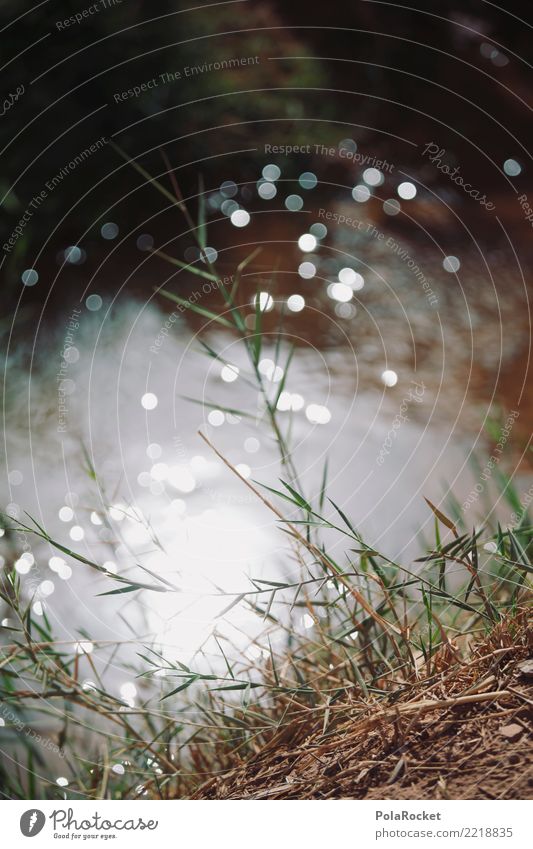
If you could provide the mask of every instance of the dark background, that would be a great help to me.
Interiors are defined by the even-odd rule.
[[[510,144],[510,133],[527,146],[531,122],[531,29],[528,3],[510,3],[501,11],[487,2],[414,2],[409,9],[382,2],[252,2],[218,4],[125,0],[61,31],[55,24],[91,5],[83,2],[48,2],[34,9],[21,2],[4,2],[0,11],[3,45],[2,98],[24,85],[26,93],[2,116],[2,243],[9,236],[34,193],[78,153],[101,136],[112,137],[131,157],[139,157],[152,175],[167,170],[159,150],[163,149],[177,172],[184,196],[197,195],[199,172],[208,191],[227,178],[254,184],[264,163],[263,142],[337,144],[344,136],[356,139],[360,149],[397,162],[423,177],[419,151],[396,137],[422,145],[436,138],[474,184],[491,196],[502,197],[500,203],[518,229],[528,236],[514,199],[503,199],[508,185],[501,169],[504,158],[520,158],[520,148]],[[109,145],[84,163],[50,195],[3,264],[3,294],[13,305],[19,298],[21,270],[31,265],[57,269],[57,254],[86,231],[87,271],[94,270],[98,261],[100,223],[120,217],[121,231],[162,207],[161,197],[151,190],[142,190],[125,200],[120,200],[142,181]],[[260,64],[226,72],[203,73],[116,104],[112,95],[172,70],[238,56],[260,56]],[[463,194],[454,194],[476,236],[489,242],[496,237],[475,203],[468,205]],[[347,185],[350,180],[345,163],[320,163],[324,183]],[[427,168],[424,176],[446,197],[455,198],[448,179]],[[46,286],[25,291],[27,305],[51,295]],[[173,221],[165,215],[158,220],[160,236],[172,232]],[[427,224],[443,239],[442,223],[429,217]],[[298,159],[298,167],[314,169],[313,156]],[[71,283],[66,279],[52,294],[61,299]],[[255,149],[228,157],[228,151]],[[125,257],[122,253],[116,267],[124,268]],[[522,191],[528,180],[527,170],[522,176]],[[118,200],[119,209],[105,213]]]

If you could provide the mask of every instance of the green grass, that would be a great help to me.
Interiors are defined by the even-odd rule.
[[[427,502],[428,515],[434,514],[434,535],[423,558],[407,565],[386,557],[365,540],[329,491],[327,462],[315,493],[303,489],[291,447],[291,415],[279,417],[278,404],[295,352],[284,344],[283,314],[274,343],[275,359],[285,370],[281,383],[268,385],[258,368],[265,342],[262,311],[257,304],[250,323],[249,296],[241,297],[242,276],[255,254],[235,269],[231,285],[219,284],[220,312],[163,289],[160,296],[193,312],[204,325],[199,335],[205,357],[226,362],[212,346],[209,330],[219,326],[242,344],[249,367],[239,375],[263,397],[264,423],[279,451],[280,477],[276,488],[245,480],[208,439],[201,435],[226,466],[273,514],[300,577],[289,582],[251,578],[250,585],[234,595],[220,594],[221,610],[244,604],[264,622],[262,635],[256,639],[253,662],[234,652],[227,639],[217,638],[221,662],[215,669],[204,655],[192,667],[164,652],[156,643],[137,645],[137,659],[130,669],[141,693],[134,707],[110,694],[90,655],[57,638],[46,614],[36,618],[23,580],[10,562],[3,572],[0,596],[4,606],[0,663],[0,715],[6,718],[0,741],[16,740],[11,762],[5,758],[0,777],[4,795],[11,798],[165,798],[190,796],[208,776],[227,770],[237,755],[245,760],[287,725],[301,708],[323,713],[325,726],[332,705],[348,696],[362,703],[389,704],[409,688],[433,676],[436,659],[444,649],[457,654],[469,638],[489,632],[502,617],[511,616],[531,598],[533,525],[511,481],[501,474],[496,481],[510,506],[520,514],[514,529],[500,527],[496,518],[480,529],[468,527],[455,501],[448,510]],[[127,578],[109,573],[103,566],[53,539],[31,516],[19,523],[4,516],[7,537],[16,541],[17,530],[44,540],[85,568],[96,570],[109,581],[107,595],[176,592],[176,587],[140,565]],[[176,203],[202,248],[207,244],[205,214],[201,201],[195,225],[175,183],[173,194],[135,163],[138,173]],[[32,731],[40,717],[56,722],[54,741],[61,751],[54,762]],[[99,642],[80,632],[79,641],[92,641],[108,666],[120,657],[122,643]],[[213,263],[205,262],[206,271],[187,266],[186,271],[214,281],[222,279]],[[302,634],[293,623],[305,613],[312,625]],[[331,540],[344,539],[344,552],[333,556]],[[59,775],[69,777],[67,789],[54,782]],[[98,487],[95,470],[88,468],[88,478]],[[82,684],[90,676],[94,684]]]

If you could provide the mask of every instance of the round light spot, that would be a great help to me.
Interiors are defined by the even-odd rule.
[[[221,379],[225,382],[230,383],[235,381],[238,377],[239,373],[239,369],[236,365],[227,364],[222,367],[221,372]]]
[[[21,485],[23,481],[23,477],[22,473],[18,470],[12,470],[8,476],[9,483],[14,486]]]
[[[224,413],[220,410],[211,410],[208,415],[207,418],[209,424],[214,427],[219,427],[224,423],[225,419]]]
[[[126,512],[126,505],[119,502],[113,505],[109,509],[109,514],[112,519],[117,522],[120,522],[124,520]]]
[[[69,522],[73,520],[74,516],[74,512],[69,506],[64,506],[60,508],[58,515],[61,521],[65,522]]]
[[[351,153],[355,153],[357,150],[357,144],[353,139],[347,138],[340,141],[338,145],[338,150],[345,150]]]
[[[58,570],[58,575],[61,580],[69,580],[72,576],[72,571],[71,567],[65,564]]]
[[[39,589],[40,593],[45,597],[46,597],[54,593],[55,587],[54,583],[50,580],[45,580],[40,584]]]
[[[326,236],[328,231],[326,226],[320,222],[316,222],[309,228],[310,232],[318,239],[322,239]]]
[[[167,479],[169,472],[167,464],[163,463],[155,463],[150,470],[150,474],[153,479],[157,481],[163,481]]]
[[[114,222],[108,222],[101,226],[101,236],[106,240],[112,240],[116,238],[119,232],[119,228]]]
[[[123,765],[119,763],[112,765],[112,772],[117,775],[123,775],[125,774],[125,770]]]
[[[309,233],[299,236],[298,242],[298,246],[301,251],[306,252],[310,252],[314,250],[317,245],[317,241],[316,237]]]
[[[266,181],[258,185],[258,193],[261,198],[265,200],[270,200],[275,197],[277,193],[277,189],[275,185],[271,182]]]
[[[72,540],[77,541],[81,541],[84,537],[84,531],[82,527],[77,525],[75,525],[70,529],[69,534]]]
[[[398,382],[398,376],[396,372],[392,370],[384,370],[381,376],[381,380],[386,387],[391,387],[395,386]]]
[[[352,288],[352,290],[360,290],[364,285],[364,278],[357,272],[353,268],[345,267],[340,270],[338,274],[338,278],[340,282]]]
[[[401,206],[398,200],[394,199],[387,199],[383,204],[383,209],[384,213],[390,216],[394,216],[398,214],[401,210]]]
[[[298,211],[302,209],[303,205],[303,201],[302,197],[296,194],[291,194],[286,198],[285,203],[286,208],[290,211]]]
[[[44,610],[43,604],[39,601],[37,601],[32,605],[32,609],[35,615],[41,617],[43,616]]]
[[[521,165],[517,161],[513,159],[508,159],[504,161],[503,167],[505,174],[512,177],[516,177],[521,173],[522,169]]]
[[[274,164],[269,164],[264,167],[262,171],[262,175],[266,181],[274,182],[280,178],[281,172],[280,168]]]
[[[62,380],[58,384],[58,391],[65,395],[72,395],[76,388],[76,383],[71,379],[67,378]]]
[[[306,409],[306,416],[309,421],[314,424],[327,424],[331,419],[331,413],[326,406],[315,404],[309,404]]]
[[[63,358],[67,363],[71,364],[75,363],[79,360],[80,354],[78,349],[74,346],[69,346],[64,349],[63,354]]]
[[[340,302],[347,302],[351,300],[353,293],[351,286],[338,282],[340,283],[333,283],[329,285],[327,291],[330,298]]]
[[[349,303],[339,303],[335,305],[334,311],[337,316],[343,319],[349,320],[354,318],[357,312],[356,308],[353,304]]]
[[[67,787],[69,783],[66,777],[58,777],[56,780],[57,785],[61,787]]]
[[[22,556],[15,562],[14,566],[17,573],[23,575],[28,574],[33,564]]]
[[[371,195],[370,189],[366,185],[358,184],[353,188],[352,192],[352,196],[355,201],[362,203],[368,201]]]
[[[400,184],[397,188],[397,192],[400,198],[408,200],[414,198],[417,193],[416,186],[412,182],[406,181]]]
[[[345,319],[352,319],[356,314],[356,309],[354,305],[350,303],[337,303],[335,306],[335,314],[339,317]]]
[[[211,247],[207,247],[201,251],[200,256],[202,262],[211,264],[215,263],[218,257],[218,253],[215,248]]]
[[[91,654],[94,649],[94,644],[90,641],[81,641],[76,644],[76,654]]]
[[[284,373],[283,369],[275,364],[274,361],[269,358],[263,358],[259,363],[258,368],[259,372],[272,382],[276,383],[282,380]]]
[[[82,250],[77,246],[73,245],[66,248],[64,252],[64,258],[67,263],[74,264],[78,264],[82,260],[83,256]]]
[[[156,408],[158,404],[158,400],[157,396],[153,393],[145,393],[141,399],[141,404],[144,409],[148,410],[152,410]]]
[[[154,239],[152,235],[148,234],[140,234],[136,241],[136,245],[139,250],[145,252],[153,250],[154,245]]]
[[[346,286],[353,286],[357,278],[357,272],[352,269],[354,268],[341,268],[338,274],[339,281],[346,284]]]
[[[271,295],[267,292],[261,292],[256,296],[254,298],[254,307],[259,303],[259,308],[261,312],[267,312],[272,310],[274,306],[274,301]]]
[[[456,273],[459,269],[461,265],[460,260],[455,256],[451,255],[445,257],[443,261],[443,267],[447,272],[452,273]]]
[[[251,470],[250,466],[244,463],[241,463],[236,465],[236,469],[241,476],[247,479],[249,478],[251,474]]]
[[[300,175],[298,182],[300,186],[304,189],[309,190],[313,189],[318,185],[318,180],[315,174],[311,172],[305,172]]]
[[[363,178],[364,182],[371,186],[377,186],[381,185],[384,181],[384,175],[376,168],[372,167],[364,170],[363,174]]]
[[[191,469],[195,472],[201,474],[207,472],[209,467],[209,463],[203,455],[196,455],[191,458],[190,463]]]
[[[103,567],[108,573],[112,574],[116,574],[118,570],[117,567],[116,563],[114,561],[108,560],[103,563]]]
[[[239,209],[239,205],[236,201],[227,199],[221,205],[221,209],[222,213],[228,217],[230,217],[233,213]]]
[[[237,184],[233,181],[227,180],[222,183],[220,187],[220,193],[226,198],[231,198],[235,196],[238,192],[238,188]]]
[[[297,294],[289,296],[287,301],[287,305],[289,309],[293,312],[299,312],[303,310],[305,306],[305,299],[300,295]]]
[[[245,317],[244,322],[248,330],[255,330],[255,315],[250,314]]]
[[[28,269],[23,272],[21,276],[21,280],[24,285],[29,287],[33,286],[38,282],[39,278],[38,272],[34,269]]]
[[[509,62],[509,58],[504,54],[495,48],[492,52],[490,58],[493,64],[497,67],[505,67]]]
[[[246,452],[252,454],[257,453],[260,447],[260,444],[258,439],[254,437],[248,437],[244,443],[244,448]]]
[[[244,227],[248,225],[250,221],[250,215],[246,210],[242,209],[237,209],[231,214],[230,219],[232,224],[237,227],[240,228]]]
[[[97,311],[101,309],[103,302],[102,297],[96,294],[92,294],[87,297],[85,302],[86,308],[90,311]]]
[[[498,546],[496,542],[492,541],[489,542],[484,544],[483,549],[488,553],[495,554],[498,550]]]
[[[291,393],[291,409],[294,411],[299,411],[303,409],[305,402],[303,396],[297,393]]]
[[[146,449],[146,453],[149,458],[155,460],[162,456],[162,447],[157,443],[150,443]]]
[[[199,249],[195,246],[188,246],[184,252],[184,257],[187,262],[193,263],[199,260],[201,255]],[[235,208],[238,208],[238,204],[235,204]]]
[[[57,556],[53,556],[49,559],[48,564],[50,568],[53,572],[58,573],[66,564],[63,558]]]
[[[282,412],[287,411],[291,409],[291,393],[284,391],[282,391],[278,399],[277,404],[277,409]]]
[[[134,683],[130,682],[126,682],[120,686],[120,695],[125,699],[134,699],[137,695],[137,689]]]
[[[304,279],[310,279],[314,277],[316,273],[316,267],[312,262],[306,261],[299,265],[298,270],[298,274]]]
[[[258,367],[259,372],[264,375],[267,375],[271,373],[275,367],[275,364],[273,360],[269,358],[264,358],[260,360]]]

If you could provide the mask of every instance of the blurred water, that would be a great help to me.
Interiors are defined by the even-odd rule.
[[[279,488],[280,459],[240,343],[227,333],[210,334],[209,342],[222,359],[207,358],[191,325],[181,315],[169,325],[169,311],[125,292],[114,302],[94,294],[50,325],[41,325],[12,354],[7,375],[5,423],[8,491],[3,498],[7,513],[21,517],[26,510],[57,540],[130,580],[147,580],[139,565],[172,582],[176,591],[97,597],[117,586],[114,581],[69,558],[57,561],[58,553],[35,537],[4,539],[3,556],[10,561],[28,545],[32,555],[18,565],[38,617],[45,609],[58,636],[78,640],[82,632],[94,639],[127,642],[159,640],[186,662],[201,647],[216,657],[220,652],[212,636],[214,628],[241,654],[265,625],[244,603],[219,618],[233,596],[251,589],[250,578],[298,578],[300,567],[291,560],[276,518],[209,448],[197,434],[200,427],[231,464],[248,478]],[[498,380],[521,357],[525,324],[518,319],[524,293],[496,253],[482,257],[491,272],[483,277],[476,252],[461,252],[461,275],[449,274],[440,257],[387,230],[382,222],[366,222],[363,232],[334,223],[317,230],[321,212],[311,208],[306,231],[318,233],[312,245],[297,218],[288,219],[281,249],[270,231],[257,232],[264,268],[278,267],[275,282],[264,283],[264,339],[260,370],[271,395],[277,392],[290,342],[298,346],[279,402],[281,423],[289,431],[305,497],[318,497],[326,456],[329,463],[329,495],[346,511],[369,544],[409,564],[422,545],[420,530],[434,523],[422,496],[438,502],[448,483],[460,500],[475,482],[465,459],[478,442],[493,399],[506,403],[505,392],[513,382]],[[265,273],[250,266],[249,315],[253,322],[252,292]],[[284,305],[283,339],[277,362],[273,339]],[[329,538],[330,551],[343,562],[342,538]],[[208,293],[201,304],[216,310],[217,291]],[[117,688],[132,677],[115,665]],[[514,315],[514,333],[502,335],[502,326]],[[245,411],[246,417],[221,412],[222,407]],[[288,518],[291,506],[281,501]]]
[[[178,586],[180,591],[97,598],[97,594],[115,588],[114,582],[66,556],[71,572],[49,558],[59,555],[49,545],[27,536],[35,562],[24,577],[61,637],[78,640],[81,628],[97,640],[129,640],[157,635],[186,659],[204,643],[215,626],[241,647],[264,625],[242,605],[236,606],[223,622],[215,618],[232,600],[216,597],[220,591],[239,593],[250,589],[249,576],[273,579],[298,574],[298,568],[287,559],[285,540],[274,517],[196,434],[200,427],[230,462],[253,479],[278,487],[280,472],[277,450],[265,423],[260,420],[256,392],[245,384],[246,371],[242,353],[227,337],[213,337],[210,343],[241,370],[238,379],[228,384],[221,380],[221,363],[205,358],[184,323],[177,325],[155,358],[146,354],[166,316],[155,307],[143,308],[133,302],[116,317],[101,324],[103,315],[84,311],[74,342],[80,357],[67,368],[72,391],[67,397],[66,432],[58,432],[56,379],[58,359],[53,341],[43,340],[50,353],[37,359],[31,381],[17,373],[18,393],[9,411],[7,456],[11,481],[8,512],[22,518],[26,510],[59,542],[134,580],[147,579],[134,564],[139,563]],[[410,421],[403,423],[381,465],[377,461],[395,415],[413,383],[385,398],[388,391],[354,393],[356,377],[338,351],[327,354],[303,350],[294,358],[285,391],[303,398],[300,411],[279,413],[283,422],[293,418],[292,437],[303,487],[308,497],[318,494],[325,457],[329,455],[331,495],[351,516],[371,542],[394,554],[413,552],[418,525],[426,516],[420,492],[434,493],[427,476],[450,476],[464,462],[461,449],[447,445],[448,431],[424,427],[432,406],[429,393],[409,403]],[[210,409],[181,399],[181,395],[246,410],[257,418],[246,419],[226,414],[222,425],[212,426],[207,419]],[[312,404],[328,411],[331,420],[322,425],[308,421]],[[156,409],[144,410],[140,399],[149,392],[157,397]],[[90,478],[85,450],[98,480]]]

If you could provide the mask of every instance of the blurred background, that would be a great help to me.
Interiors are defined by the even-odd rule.
[[[351,210],[396,238],[441,293],[439,311],[451,310],[466,368],[471,358],[470,324],[476,322],[475,368],[467,390],[484,394],[488,383],[509,407],[520,396],[521,368],[528,360],[526,283],[530,227],[516,194],[527,193],[529,177],[527,142],[531,116],[527,52],[531,28],[522,18],[528,7],[518,3],[503,10],[485,2],[420,4],[407,9],[380,2],[346,4],[309,4],[242,1],[207,4],[160,3],[155,11],[150,4],[125,0],[113,3],[43,3],[32,9],[7,1],[1,11],[4,40],[3,97],[2,241],[14,240],[3,253],[4,295],[15,310],[21,297],[20,278],[31,258],[42,283],[24,290],[17,322],[47,304],[43,317],[48,327],[80,299],[89,278],[98,291],[112,296],[127,283],[127,295],[145,297],[147,280],[158,282],[167,270],[158,259],[140,264],[137,240],[150,225],[161,245],[171,237],[181,260],[195,240],[181,226],[175,211],[111,148],[110,139],[155,176],[172,168],[194,217],[201,175],[217,249],[227,249],[220,263],[227,268],[247,251],[236,244],[235,233],[219,213],[225,198],[258,213],[244,232],[249,243],[265,243],[260,263],[268,271],[281,260],[280,288],[287,289],[283,265],[293,267],[299,254],[294,242],[321,208]],[[366,233],[332,226],[327,249],[363,249],[368,263],[398,288],[407,264]],[[435,317],[422,298],[414,297],[427,321],[409,355],[419,366],[430,357]],[[257,182],[268,163],[281,168],[277,195],[258,194]],[[397,186],[412,179],[417,194],[400,207],[382,205],[390,197],[401,204]],[[486,325],[500,322],[500,313],[514,325],[503,346]],[[290,193],[302,196],[305,212],[286,215],[285,199]],[[457,279],[441,270],[446,255],[458,256],[462,271]],[[442,170],[455,168],[476,195],[473,199]],[[314,328],[325,344],[338,344],[338,334],[322,325]],[[119,228],[120,237],[102,239],[101,228],[109,220]],[[228,179],[240,186],[237,201],[219,190]],[[376,162],[386,165],[370,184],[361,175]],[[264,145],[304,149],[297,152],[268,155]],[[378,305],[383,311],[397,323],[390,297]],[[317,177],[302,190],[297,178],[308,171]],[[357,333],[374,336],[361,314]],[[364,187],[355,204],[351,192],[361,182]],[[42,191],[47,194],[37,208],[29,205]],[[441,152],[434,165],[424,149]],[[308,314],[297,317],[298,327],[308,323]],[[489,215],[480,198],[494,206]]]

